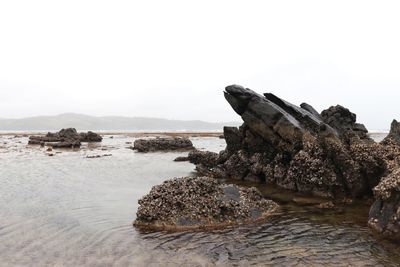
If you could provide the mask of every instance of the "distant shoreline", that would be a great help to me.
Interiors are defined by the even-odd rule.
[[[136,138],[143,137],[219,137],[223,135],[223,131],[161,131],[126,131],[122,130],[108,131],[107,130],[99,131],[93,130],[97,133],[103,136],[122,135]],[[0,131],[0,136],[25,136],[36,135],[45,135],[49,131]],[[371,138],[378,142],[382,140],[389,133],[386,131],[372,131],[368,133]],[[78,132],[86,132],[89,130],[81,130]],[[50,132],[56,132],[55,130]]]
[[[109,131],[98,131],[96,132],[103,136],[114,135],[121,135],[133,137],[157,137],[161,136],[176,137],[219,137],[224,133],[221,131],[192,131],[194,132],[188,131],[161,131],[153,132],[145,131],[141,132]],[[34,135],[45,135],[48,131],[9,131],[11,132],[3,131],[5,132],[0,132],[0,136],[13,136]]]

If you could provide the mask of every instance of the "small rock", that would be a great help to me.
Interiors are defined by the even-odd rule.
[[[185,151],[194,149],[192,142],[187,138],[180,138],[159,138],[145,139],[141,139],[135,140],[134,144],[133,149],[139,152],[144,152],[167,151]]]
[[[335,206],[333,202],[332,201],[328,201],[328,202],[321,203],[318,205],[317,206],[318,208],[323,209],[330,209],[335,208]]]
[[[189,158],[187,157],[180,156],[182,157],[178,157],[173,160],[176,162],[182,162],[189,161]]]

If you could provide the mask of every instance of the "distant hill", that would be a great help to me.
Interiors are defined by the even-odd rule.
[[[70,113],[53,116],[41,116],[18,119],[0,119],[0,131],[49,131],[58,130],[62,128],[73,127],[79,130],[84,130],[135,131],[180,131],[184,130],[189,131],[211,131],[222,130],[223,126],[237,126],[241,124],[240,122],[227,122],[215,123],[196,120],[189,121],[177,120],[172,120],[157,118],[135,117],[106,116],[102,117],[99,117]]]

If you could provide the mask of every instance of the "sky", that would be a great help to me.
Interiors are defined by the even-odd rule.
[[[387,129],[394,118],[400,119],[400,1],[372,1],[324,1],[208,0],[194,1],[186,0],[106,1],[96,0],[42,1],[0,0],[0,118],[18,118],[41,115],[53,115],[70,112],[99,116],[109,115],[159,117],[172,119],[218,121],[240,120],[225,100],[222,93],[226,85],[239,84],[261,93],[271,92],[295,104],[307,102],[319,111],[340,103],[358,115],[358,120],[371,129]]]

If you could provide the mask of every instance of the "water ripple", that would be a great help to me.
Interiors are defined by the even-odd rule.
[[[63,151],[49,158],[41,147],[25,147],[26,139],[6,140],[7,144],[0,151],[0,258],[2,266],[191,266],[400,266],[400,250],[398,246],[376,238],[365,225],[368,207],[364,205],[343,211],[320,211],[310,207],[301,207],[288,203],[284,204],[282,213],[261,224],[246,225],[205,232],[200,231],[175,233],[138,231],[132,227],[138,199],[149,191],[151,187],[170,177],[189,175],[194,167],[187,163],[173,163],[173,159],[186,153],[167,153],[139,154],[125,148],[125,142],[134,140],[128,137],[110,139],[106,137],[101,146],[84,148],[77,152]],[[216,138],[195,138],[195,146],[218,151],[223,145],[223,140]],[[112,157],[89,160],[85,158],[87,154],[101,153],[103,148],[112,152]]]

